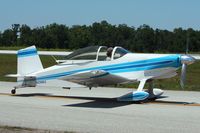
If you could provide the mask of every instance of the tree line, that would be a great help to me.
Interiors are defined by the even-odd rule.
[[[35,45],[41,48],[45,48],[74,49],[82,48],[88,46],[94,45],[117,46],[121,46],[131,51],[136,52],[186,52],[186,44],[188,44],[190,52],[200,52],[200,31],[189,28],[188,29],[176,28],[172,31],[159,29],[154,29],[147,25],[142,25],[137,28],[128,26],[125,24],[114,25],[110,24],[106,21],[102,21],[100,22],[96,22],[89,26],[83,25],[75,25],[71,27],[62,24],[58,24],[54,23],[49,25],[44,26],[35,28],[31,28],[27,25],[13,24],[12,27],[3,31],[0,31],[0,46],[26,46]]]

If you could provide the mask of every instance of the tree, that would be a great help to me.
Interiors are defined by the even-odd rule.
[[[16,44],[15,40],[16,42],[16,37],[11,29],[8,29],[4,31],[2,35],[2,44],[5,46],[13,46],[15,44],[16,46],[15,42]]]
[[[22,25],[19,30],[20,32],[20,44],[22,45],[26,45],[27,46],[32,45],[30,39],[32,35],[32,32],[30,27],[26,25]]]
[[[84,26],[76,26],[76,25],[72,27],[69,31],[70,35],[69,36],[70,40],[69,41],[69,47],[70,49],[74,49],[75,47],[75,49],[84,47],[88,46],[92,44],[92,40],[91,33],[87,27],[88,26],[82,25]]]
[[[0,30],[0,46],[2,46],[2,34]]]
[[[187,34],[186,30],[184,30],[181,28],[177,28],[172,32],[174,32],[173,45],[171,45],[169,50],[172,52],[185,52],[186,50],[186,44]]]
[[[189,28],[189,30],[188,28],[186,32],[188,41],[187,44],[188,42],[188,49],[189,51],[187,52],[194,51],[192,52],[196,52],[200,51],[200,32],[199,31],[195,31],[191,28]]]
[[[45,30],[45,32],[48,37],[48,40],[49,38],[52,42],[51,43],[53,44],[50,44],[54,47],[52,48],[67,48],[69,44],[69,37],[68,33],[69,35],[68,31],[69,33],[68,27],[67,27],[64,25],[59,25],[55,23],[49,25],[47,25],[44,30]]]
[[[115,40],[115,44],[117,44],[125,48],[132,50],[134,50],[134,46],[135,44],[134,40],[135,36],[135,28],[133,27],[129,27],[125,24],[120,24],[119,26],[118,24],[117,31],[117,35],[112,39]]]
[[[158,29],[154,29],[147,25],[142,25],[136,29],[136,28],[128,26],[125,24],[113,25],[104,20],[100,22],[94,22],[91,26],[81,25],[75,25],[71,27],[67,27],[66,25],[58,24],[55,23],[48,25],[31,29],[28,25],[13,24],[11,29],[7,29],[0,33],[0,46],[9,46],[24,45],[26,46],[35,45],[42,48],[63,48],[76,49],[92,45],[118,46],[124,47],[135,52],[168,52],[181,53],[185,52],[187,40],[189,40],[189,51],[196,52],[200,51],[200,31],[189,28],[190,29],[185,30],[181,28],[176,28],[172,31]]]
[[[115,39],[113,39],[116,31],[116,29],[115,31],[116,27],[108,23],[106,22],[108,21],[103,21],[100,23],[96,23],[98,22],[93,23],[93,24],[90,28],[91,33],[93,42],[96,45],[101,45],[112,46],[116,45],[115,43]]]
[[[48,43],[49,39],[48,41],[47,36],[44,30],[44,27],[39,27],[41,28],[35,28],[32,30],[30,40],[29,40],[32,45],[36,45],[37,47],[46,48],[53,48],[50,43],[49,45]]]
[[[136,32],[135,38],[135,42],[136,48],[135,50],[139,52],[153,52],[155,51],[154,38],[154,30],[147,25],[143,25],[139,27]]]
[[[14,38],[13,36],[13,43],[17,45],[18,43],[18,37],[19,37],[21,36],[17,33],[19,33],[20,25],[21,24],[12,24],[12,29]]]

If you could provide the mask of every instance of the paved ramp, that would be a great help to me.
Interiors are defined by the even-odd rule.
[[[10,95],[10,90],[12,89],[13,83],[5,82],[0,82],[0,125],[18,126],[23,127],[64,131],[87,132],[95,133],[108,132],[114,133],[119,132],[128,133],[137,132],[150,133],[148,132],[160,133],[170,133],[168,132],[185,133],[191,132],[197,133],[200,129],[200,92],[174,91],[166,91],[163,97],[154,102],[147,102],[142,104],[127,102],[117,102],[115,98],[131,91],[131,89],[103,88],[95,88],[90,91],[88,88],[73,88],[70,90],[52,87],[23,88],[18,90],[16,95]]]

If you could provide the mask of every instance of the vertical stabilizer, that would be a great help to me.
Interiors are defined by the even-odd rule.
[[[32,47],[28,47],[24,49],[20,49],[17,53],[17,71],[18,75],[25,76],[28,74],[30,74],[37,71],[42,70],[43,68],[41,61],[37,52],[37,50],[35,46],[30,46]]]

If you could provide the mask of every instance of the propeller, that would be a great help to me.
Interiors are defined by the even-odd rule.
[[[187,33],[186,48],[185,55],[182,55],[181,58],[182,67],[181,71],[180,84],[182,89],[184,89],[185,84],[186,80],[186,72],[187,64],[189,64],[189,62],[188,62],[190,59],[191,58],[187,55],[189,50],[189,33]]]
[[[186,46],[186,50],[184,55],[181,55],[180,59],[182,66],[181,72],[180,83],[182,89],[184,89],[184,88],[186,81],[186,71],[187,65],[189,65],[195,62],[196,60],[193,56],[189,55],[188,56],[189,49],[190,35],[188,31],[187,35]]]
[[[182,64],[182,68],[181,72],[180,83],[182,89],[184,89],[185,84],[186,80],[186,71],[187,65],[186,64]]]
[[[182,64],[181,76],[180,79],[180,84],[183,90],[185,85],[186,79],[186,71],[187,65],[189,65],[195,62],[196,59],[193,57],[189,55],[181,55],[180,59]]]

